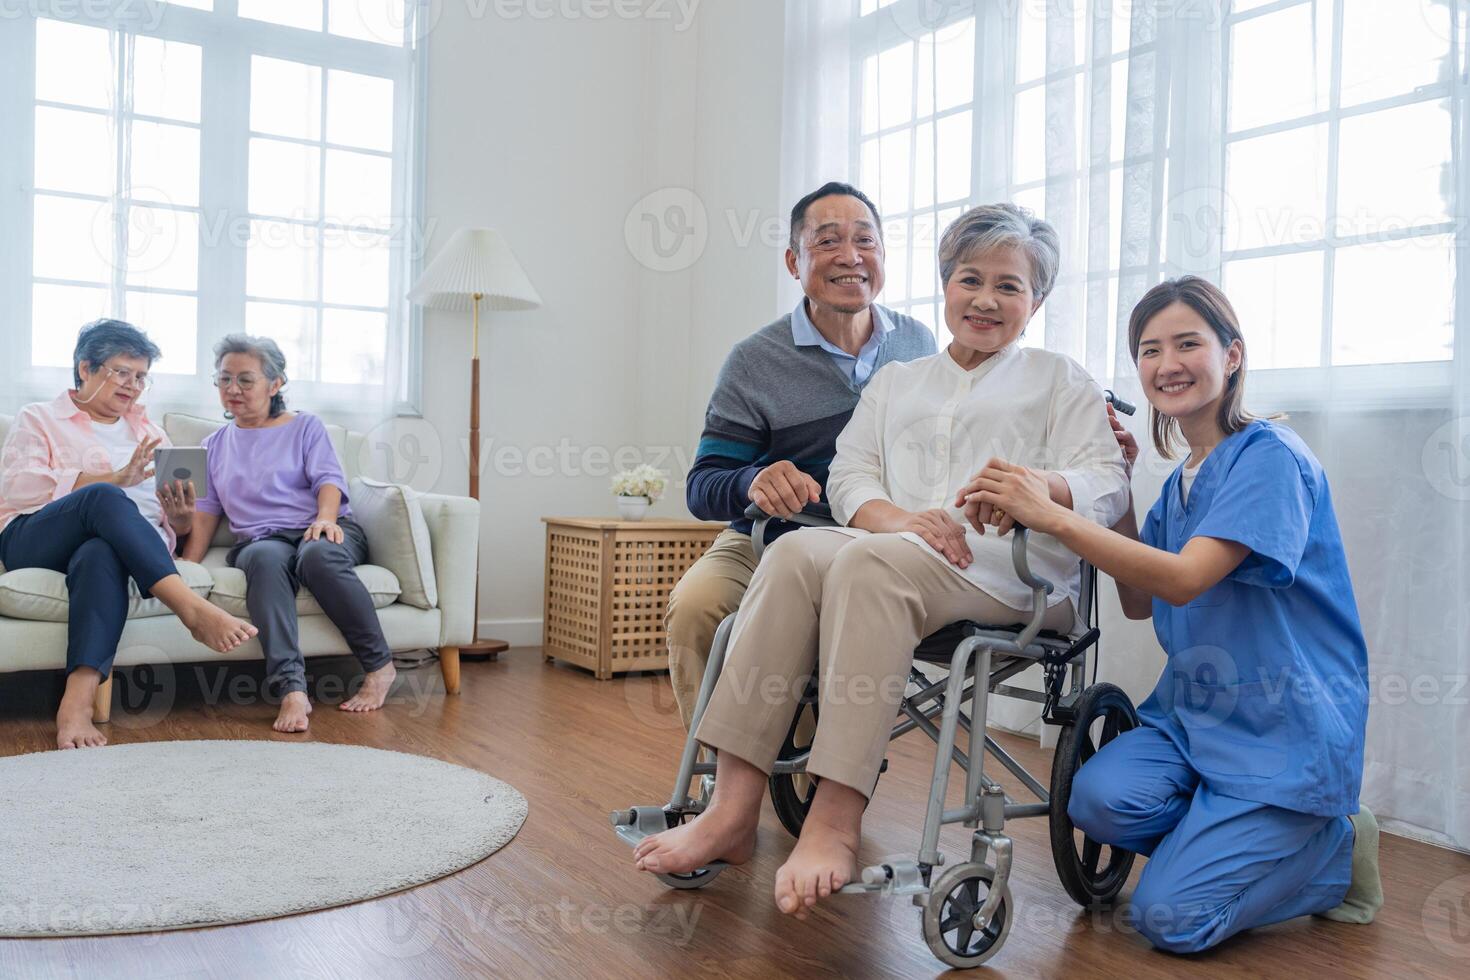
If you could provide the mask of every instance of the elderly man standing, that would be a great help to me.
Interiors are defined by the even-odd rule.
[[[742,514],[752,501],[776,517],[790,517],[809,504],[825,502],[825,483],[837,440],[872,375],[890,361],[908,361],[936,353],[935,337],[927,325],[873,303],[884,284],[884,248],[880,218],[873,203],[857,188],[833,181],[802,198],[792,209],[786,265],[792,276],[800,280],[805,296],[793,311],[737,344],[723,365],[708,406],[704,430],[687,484],[687,507],[699,519],[732,522],[671,592],[665,619],[674,694],[685,729],[689,728],[710,647],[719,622],[738,607],[755,569],[750,523]],[[767,540],[797,526],[773,520]]]

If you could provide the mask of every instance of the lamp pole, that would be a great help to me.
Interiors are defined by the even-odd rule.
[[[480,385],[479,332],[479,307],[484,295],[479,292],[472,294],[472,339],[469,468],[469,495],[478,502],[480,495]],[[480,595],[479,582],[479,563],[477,555],[476,573],[474,627],[475,641],[460,648],[461,659],[476,661],[497,659],[499,653],[509,648],[509,644],[501,640],[480,640],[478,632],[479,626],[478,607]]]

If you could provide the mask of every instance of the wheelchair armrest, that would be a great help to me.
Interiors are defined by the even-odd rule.
[[[1028,546],[1029,530],[1018,522],[1013,529],[1012,559],[1014,569],[1019,579],[1033,591],[1033,612],[1029,622],[1017,638],[1017,645],[1024,650],[1041,631],[1047,608],[1046,598],[1054,589],[1054,585],[1045,578],[1036,575],[1029,569]]]
[[[764,512],[758,504],[752,503],[746,510],[744,516],[753,522],[751,533],[752,546],[757,565],[760,561],[765,545],[765,530],[771,520],[784,520],[793,524],[809,527],[832,527],[839,526],[837,521],[832,517],[830,505],[822,503],[808,504],[802,511],[788,518],[773,518]]]

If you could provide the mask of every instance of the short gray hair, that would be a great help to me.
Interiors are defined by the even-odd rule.
[[[86,362],[93,373],[103,367],[108,360],[119,355],[144,358],[150,365],[161,357],[161,351],[143,332],[131,324],[120,320],[104,318],[85,324],[79,331],[73,357],[75,387],[81,389],[80,365]]]
[[[1011,203],[997,203],[973,208],[954,221],[944,232],[938,252],[942,283],[946,286],[958,265],[968,257],[999,247],[1019,247],[1028,257],[1032,271],[1031,286],[1037,299],[1044,299],[1054,287],[1060,263],[1060,241],[1055,229],[1047,222],[1034,216],[1030,210]]]
[[[225,355],[240,354],[254,357],[260,362],[262,372],[268,382],[286,381],[286,359],[279,346],[270,338],[240,334],[231,334],[224,337],[214,348],[215,359],[214,366],[217,373]],[[272,419],[278,416],[287,409],[284,396],[279,392],[272,397],[269,414]]]

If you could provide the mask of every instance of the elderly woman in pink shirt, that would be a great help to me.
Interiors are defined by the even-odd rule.
[[[178,574],[173,555],[180,535],[189,533],[193,510],[192,487],[175,486],[169,495],[158,494],[151,465],[152,450],[168,444],[165,433],[148,419],[139,400],[150,385],[149,368],[162,353],[140,330],[119,320],[99,320],[81,328],[74,353],[74,387],[52,400],[23,407],[0,452],[0,565],[6,570],[45,568],[66,573],[70,602],[66,685],[57,716],[57,745],[62,749],[105,745],[107,739],[92,723],[92,701],[99,684],[109,675],[127,615],[130,577],[144,597],[155,597],[176,614],[199,642],[218,652],[227,652],[255,635],[256,629],[193,593]]]

